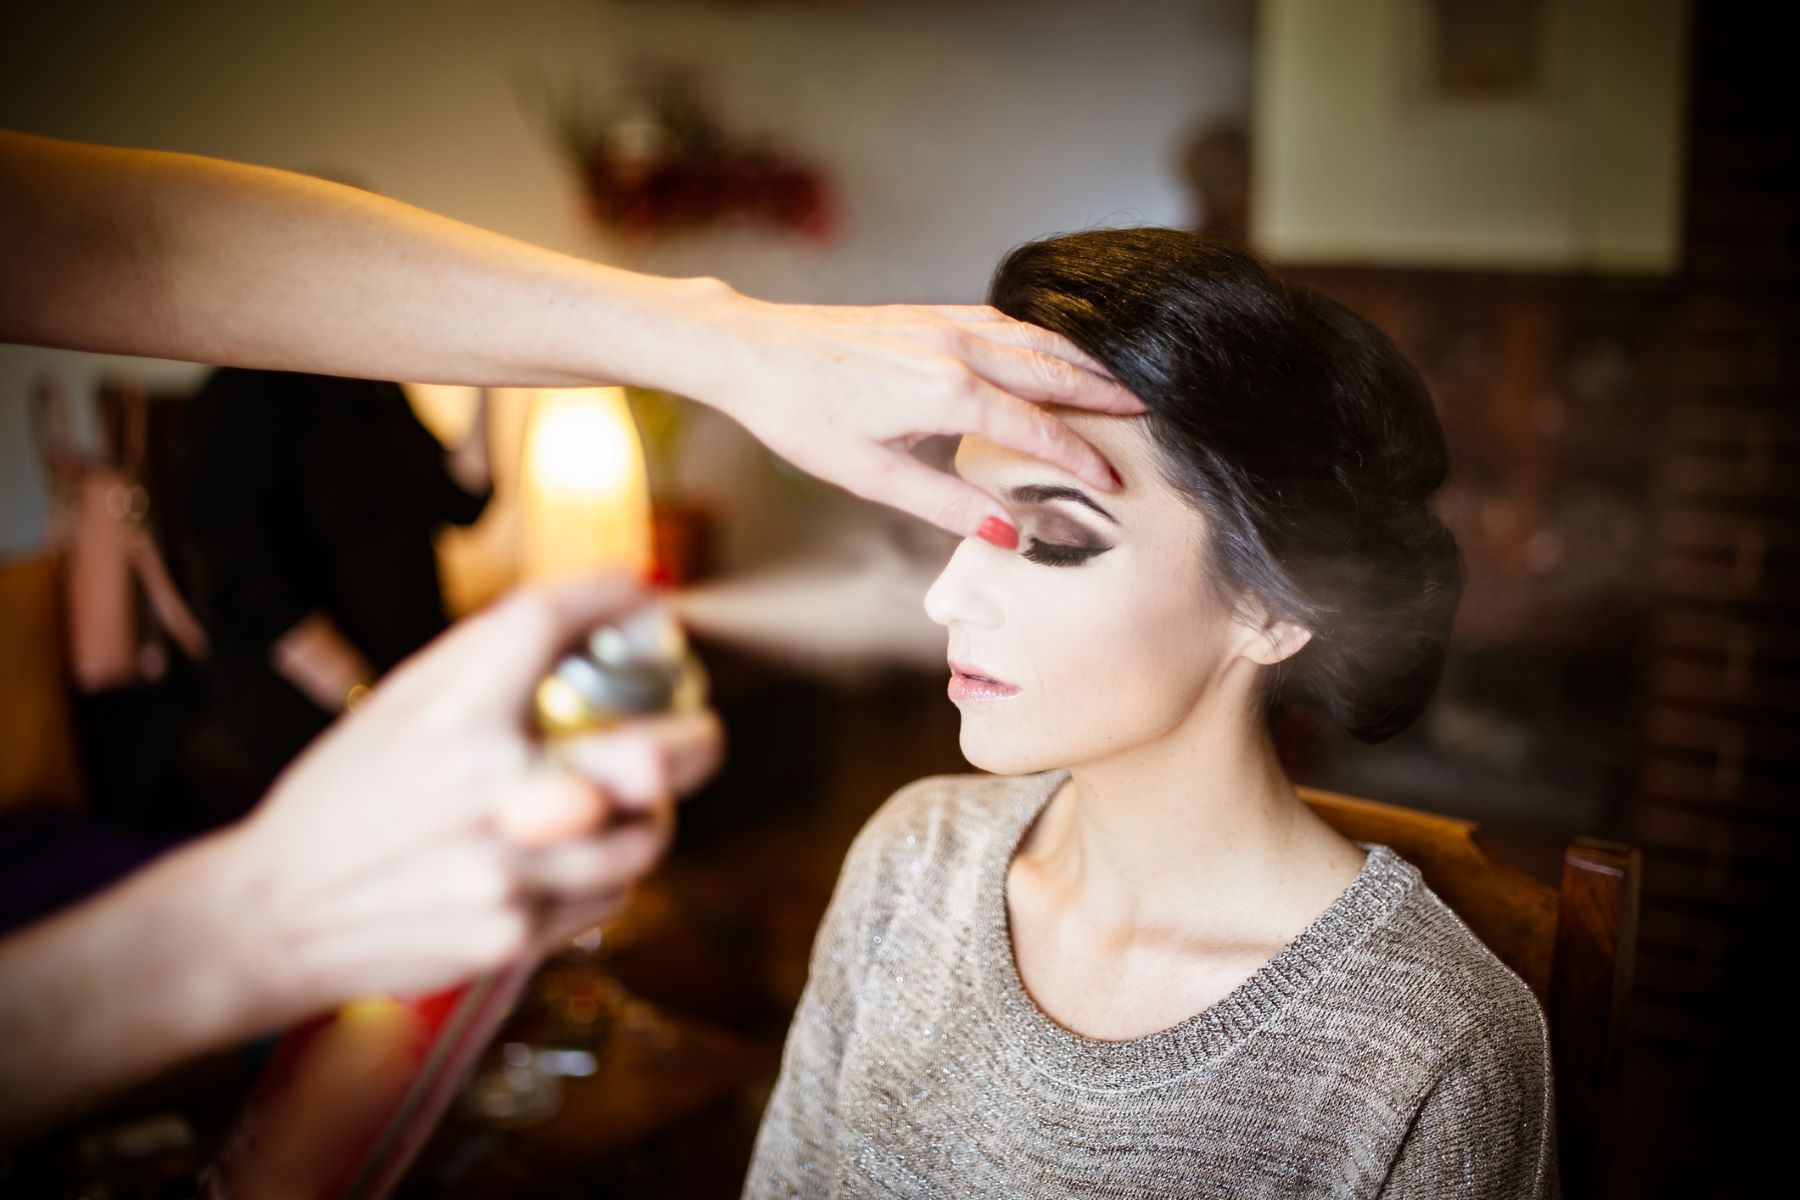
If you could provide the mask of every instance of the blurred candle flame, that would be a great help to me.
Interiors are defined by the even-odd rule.
[[[622,388],[540,390],[535,395],[525,450],[524,496],[525,518],[523,577],[530,581],[605,566],[619,567],[641,577],[649,571],[653,561],[649,496],[643,450]]]

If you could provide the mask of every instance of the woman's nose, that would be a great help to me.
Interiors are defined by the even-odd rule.
[[[983,629],[999,625],[999,611],[990,589],[982,584],[983,564],[989,556],[1009,553],[979,539],[969,538],[959,544],[942,571],[926,593],[924,601],[925,611],[931,620],[947,628],[955,622]]]

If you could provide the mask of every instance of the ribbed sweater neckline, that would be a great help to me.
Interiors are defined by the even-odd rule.
[[[1354,946],[1390,917],[1421,880],[1416,868],[1383,843],[1356,842],[1368,853],[1362,869],[1342,894],[1280,952],[1221,1000],[1171,1027],[1138,1039],[1111,1041],[1091,1039],[1067,1029],[1045,1014],[1028,995],[1017,967],[1006,899],[1006,873],[1028,831],[1072,773],[1064,768],[1016,779],[1017,791],[1000,827],[981,854],[974,946],[982,1001],[1003,1042],[1042,1072],[1071,1085],[1092,1089],[1130,1090],[1158,1086],[1193,1071],[1231,1050],[1330,971]]]

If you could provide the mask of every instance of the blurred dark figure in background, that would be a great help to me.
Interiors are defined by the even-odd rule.
[[[141,386],[125,380],[109,380],[98,390],[98,448],[91,456],[78,448],[64,394],[54,378],[41,380],[32,400],[33,434],[50,501],[51,543],[59,562],[64,630],[83,774],[91,813],[141,833],[171,832],[179,824],[182,735],[199,705],[199,681],[193,666],[206,657],[208,641],[166,568],[145,473],[149,402]]]
[[[108,380],[98,390],[96,446],[91,452],[79,445],[64,389],[53,375],[35,385],[31,402],[31,431],[48,498],[50,546],[56,561],[57,601],[84,803],[80,812],[54,809],[8,812],[0,822],[0,932],[81,899],[141,865],[194,826],[205,784],[203,740],[197,734],[205,695],[198,663],[207,655],[207,639],[170,576],[159,535],[166,515],[146,484],[149,403],[143,389],[132,381]]]
[[[467,437],[450,452],[419,422],[398,384],[292,373],[223,369],[213,374],[192,401],[184,423],[181,503],[194,561],[193,591],[212,639],[212,683],[218,723],[243,759],[246,808],[299,752],[382,675],[448,626],[432,538],[439,525],[474,523],[492,494],[485,395]]]

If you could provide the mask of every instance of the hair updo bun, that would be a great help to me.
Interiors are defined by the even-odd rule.
[[[1443,434],[1423,381],[1388,339],[1365,320],[1314,291],[1276,279],[1253,254],[1191,232],[1159,228],[1093,230],[1027,243],[1001,261],[990,288],[990,303],[1008,315],[1061,333],[1098,359],[1145,403],[1164,477],[1203,512],[1211,527],[1210,556],[1224,599],[1253,594],[1272,616],[1312,630],[1310,642],[1271,673],[1271,700],[1318,705],[1361,741],[1378,742],[1406,728],[1425,707],[1441,675],[1465,572],[1456,542],[1428,504],[1448,470]]]

